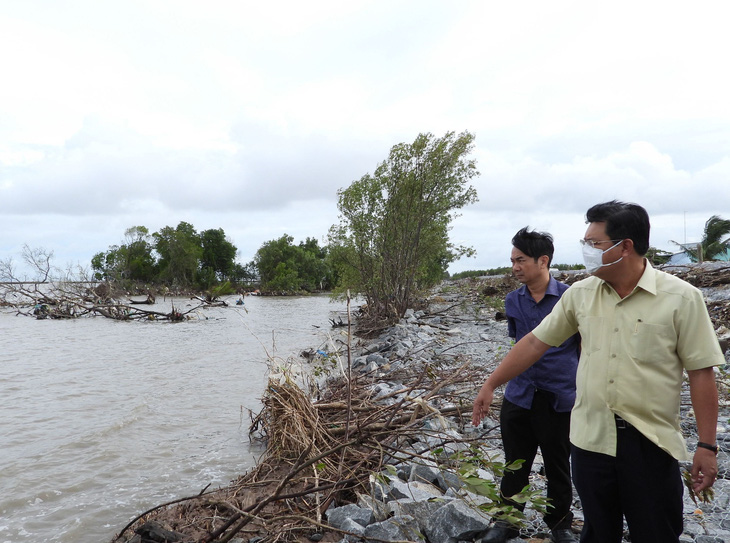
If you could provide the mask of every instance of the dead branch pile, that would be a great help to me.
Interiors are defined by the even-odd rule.
[[[141,308],[138,302],[122,303],[120,293],[104,282],[93,287],[91,282],[51,281],[47,283],[30,283],[16,282],[3,284],[0,288],[0,306],[14,308],[17,315],[33,316],[37,319],[72,319],[91,316],[100,316],[116,320],[146,320],[179,322],[185,320],[192,313],[204,305],[202,304],[189,310],[181,311],[172,304],[169,312]],[[150,305],[155,302],[154,296],[150,293],[143,305]]]
[[[327,383],[326,396],[315,403],[290,380],[270,381],[264,396],[264,410],[253,419],[251,434],[267,443],[267,451],[256,467],[226,488],[182,500],[173,507],[167,504],[145,514],[123,529],[114,541],[130,541],[130,533],[153,520],[184,536],[184,541],[225,542],[237,537],[263,536],[262,541],[306,541],[316,533],[315,540],[338,541],[344,536],[323,523],[322,515],[332,503],[339,505],[356,502],[358,493],[368,494],[370,489],[369,477],[395,459],[414,462],[422,451],[408,453],[407,446],[430,432],[422,427],[426,419],[448,416],[470,416],[473,384],[483,378],[468,362],[458,367],[425,367],[416,375],[402,375],[403,387],[376,400],[372,395],[378,380],[372,375],[359,375],[350,384],[344,377]],[[453,441],[454,437],[444,435],[443,444]],[[388,383],[395,377],[390,373]]]
[[[704,288],[719,287],[730,284],[730,265],[713,268],[708,268],[697,265],[687,266],[682,266],[664,267],[663,270],[680,278],[699,288]]]
[[[716,329],[723,327],[730,330],[730,301],[724,301],[707,302],[707,306],[710,317]]]
[[[730,265],[712,268],[708,268],[697,265],[690,266],[677,266],[663,269],[699,288],[726,288],[725,286],[730,284]],[[708,311],[715,327],[730,328],[730,300],[707,301]]]

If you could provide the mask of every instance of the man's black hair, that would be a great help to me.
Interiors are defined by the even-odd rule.
[[[587,223],[606,222],[605,230],[610,239],[614,240],[631,239],[638,254],[643,257],[649,249],[650,222],[647,211],[641,206],[631,203],[627,203],[614,200],[594,205],[586,212],[586,219]]]
[[[548,255],[548,268],[553,258],[554,251],[553,238],[549,233],[533,231],[529,231],[529,225],[519,230],[512,239],[512,245],[526,255],[533,258],[537,262],[539,258],[544,255]]]

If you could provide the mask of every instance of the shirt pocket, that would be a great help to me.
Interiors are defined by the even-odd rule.
[[[672,326],[661,324],[656,324],[638,321],[635,326],[630,336],[629,343],[629,353],[636,361],[653,364],[668,360],[668,356],[676,351],[676,335]]]

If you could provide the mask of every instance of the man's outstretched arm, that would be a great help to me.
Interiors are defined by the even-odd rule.
[[[488,412],[493,400],[494,390],[526,370],[541,358],[550,346],[537,338],[531,331],[518,342],[513,347],[494,371],[486,380],[475,399],[473,405],[472,424],[477,427]]]

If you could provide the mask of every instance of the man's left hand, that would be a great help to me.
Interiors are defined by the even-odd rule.
[[[702,448],[698,448],[694,454],[693,463],[690,472],[692,479],[694,492],[698,493],[705,489],[712,487],[715,481],[718,472],[716,455],[710,450]]]

